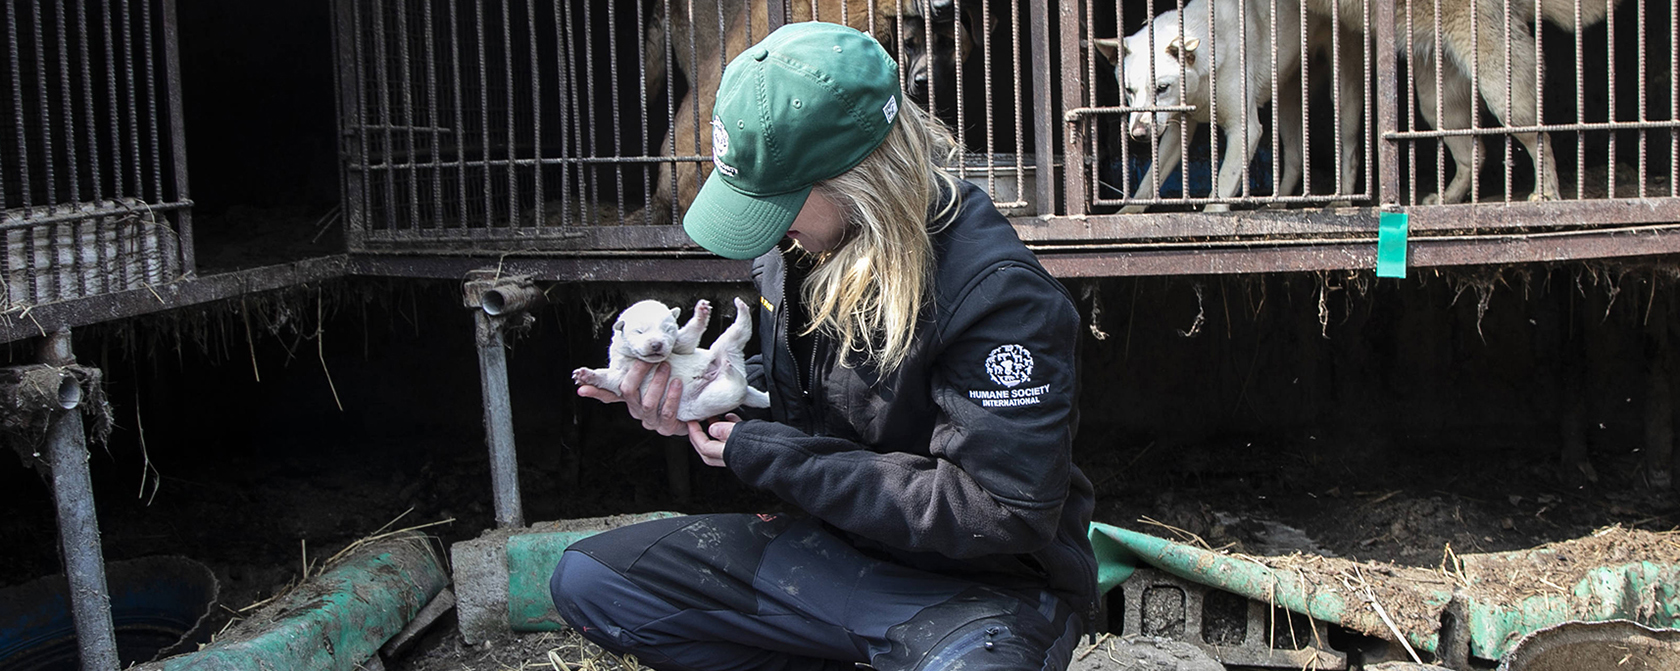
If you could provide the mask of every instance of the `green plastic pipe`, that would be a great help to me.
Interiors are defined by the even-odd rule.
[[[1618,565],[1595,567],[1569,591],[1526,597],[1514,605],[1494,604],[1475,598],[1473,592],[1448,590],[1409,582],[1391,587],[1410,592],[1421,601],[1421,612],[1389,613],[1414,649],[1438,653],[1440,617],[1455,598],[1462,604],[1470,639],[1469,654],[1485,659],[1502,659],[1527,633],[1571,621],[1631,620],[1653,627],[1673,627],[1680,623],[1680,566],[1639,561]],[[1392,637],[1391,628],[1362,600],[1346,601],[1336,589],[1320,590],[1306,583],[1300,574],[1272,569],[1253,561],[1226,555],[1100,523],[1093,523],[1088,534],[1098,557],[1099,588],[1105,593],[1125,580],[1139,565],[1148,565],[1185,579],[1377,636]],[[1538,549],[1462,557],[1469,564],[1483,557],[1508,563],[1518,558],[1529,559],[1552,550]],[[1372,571],[1365,577],[1380,580],[1380,572]]]
[[[265,607],[249,620],[220,635],[219,640],[201,650],[136,667],[146,671],[283,671],[302,669],[321,671],[353,671],[376,653],[383,644],[402,629],[450,580],[426,538],[407,534],[370,544],[328,571],[291,591],[284,600]]]
[[[1338,593],[1311,589],[1298,574],[1273,570],[1260,564],[1100,523],[1093,523],[1089,532],[1099,563],[1099,587],[1105,592],[1123,581],[1139,564],[1147,564],[1189,581],[1207,585],[1321,620],[1368,632],[1385,631],[1387,627],[1374,612],[1355,604],[1351,607]],[[1433,652],[1437,643],[1435,631],[1406,633],[1414,647]],[[1434,613],[1444,608],[1453,595],[1449,592],[1436,590],[1424,597]]]

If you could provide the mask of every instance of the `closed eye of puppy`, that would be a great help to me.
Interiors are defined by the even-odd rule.
[[[699,342],[709,322],[712,306],[704,299],[697,302],[694,313],[687,323],[678,328],[679,308],[670,308],[655,300],[641,301],[624,310],[614,323],[607,368],[593,369],[581,366],[572,373],[577,385],[589,385],[624,396],[621,385],[632,364],[637,360],[670,365],[672,379],[682,381],[683,393],[675,417],[683,422],[719,416],[742,405],[761,408],[769,406],[768,394],[749,386],[746,381],[744,347],[752,331],[750,314],[744,301],[738,298],[734,302],[737,311],[734,322],[713,343],[709,349],[698,349]]]

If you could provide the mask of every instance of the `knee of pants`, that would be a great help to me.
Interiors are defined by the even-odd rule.
[[[568,551],[563,553],[549,581],[551,597],[558,612],[566,622],[575,629],[582,630],[597,629],[597,623],[586,621],[585,611],[594,610],[582,606],[591,600],[595,592],[591,587],[600,584],[599,576],[591,575],[603,569],[599,563],[587,560],[577,561],[583,555],[579,553]]]

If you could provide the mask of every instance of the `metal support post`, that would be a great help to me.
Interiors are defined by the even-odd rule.
[[[509,397],[504,333],[511,321],[522,324],[531,318],[526,310],[541,301],[542,293],[535,289],[529,277],[497,277],[494,271],[479,270],[470,272],[464,286],[466,307],[474,308],[475,325],[475,342],[478,350],[487,444],[489,452],[497,526],[504,528],[525,526],[518,482],[518,467],[512,425],[511,401]]]
[[[58,388],[58,404],[46,433],[46,456],[50,468],[63,559],[83,671],[115,671],[119,666],[108,589],[89,469],[83,422],[77,407],[82,399],[79,386],[61,383]],[[69,331],[62,330],[44,338],[40,350],[41,363],[50,368],[61,368],[75,364]],[[72,377],[65,375],[63,379],[73,381]]]

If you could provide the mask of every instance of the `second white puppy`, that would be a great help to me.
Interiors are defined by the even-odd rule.
[[[708,301],[698,300],[693,317],[680,329],[676,326],[680,310],[653,300],[640,301],[622,312],[613,327],[608,367],[600,369],[578,368],[573,373],[574,383],[590,385],[625,396],[620,384],[634,361],[669,362],[672,378],[683,382],[683,395],[675,416],[680,421],[700,420],[721,415],[742,405],[761,408],[769,406],[768,394],[748,386],[745,375],[744,347],[752,331],[751,317],[744,302],[737,298],[733,301],[737,310],[735,321],[705,350],[696,349],[709,321],[711,307]]]

